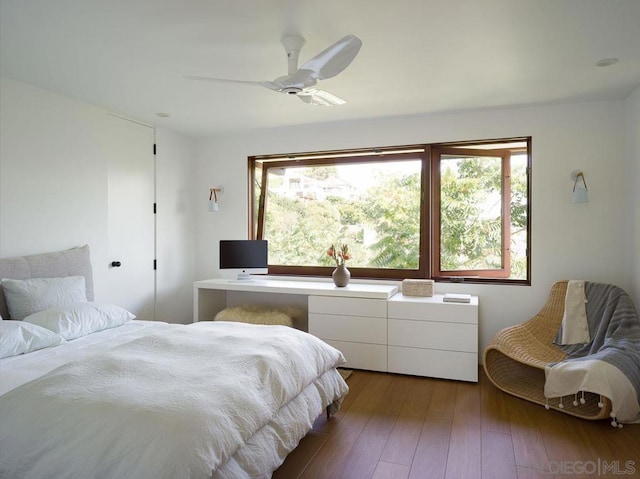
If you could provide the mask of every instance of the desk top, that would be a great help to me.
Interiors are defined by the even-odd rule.
[[[256,279],[251,281],[243,281],[227,279],[211,279],[194,282],[194,289],[208,289],[232,291],[259,292],[290,294],[298,294],[322,296],[348,297],[378,299],[388,299],[398,292],[398,286],[383,284],[351,283],[345,287],[336,287],[332,282],[326,281],[269,280]]]

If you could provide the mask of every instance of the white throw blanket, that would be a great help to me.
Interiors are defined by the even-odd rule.
[[[287,327],[205,322],[148,336],[119,346],[105,354],[66,364],[46,375],[0,396],[0,476],[34,478],[48,477],[87,478],[208,478],[279,411],[324,372],[344,362],[342,354],[315,337]]]
[[[566,361],[551,366],[547,365],[545,369],[546,379],[544,389],[544,393],[547,398],[560,398],[560,404],[563,396],[575,395],[576,401],[580,391],[591,391],[611,399],[614,410],[614,417],[621,422],[631,423],[640,421],[640,409],[633,384],[629,380],[618,368],[604,361],[596,360],[586,360],[578,362]]]
[[[556,344],[563,345],[589,343],[591,340],[589,332],[586,309],[585,281],[581,280],[569,280],[565,298],[565,308],[559,333],[556,339]]]
[[[546,379],[544,393],[547,398],[558,398],[561,405],[563,396],[575,395],[574,402],[577,401],[577,395],[584,391],[602,395],[610,399],[612,404],[612,424],[619,422],[640,422],[640,321],[633,302],[627,293],[616,285],[590,282],[585,282],[585,295],[588,300],[586,311],[589,333],[592,340],[587,343],[566,345],[560,348],[568,354],[567,359],[558,363],[548,364],[545,368]]]

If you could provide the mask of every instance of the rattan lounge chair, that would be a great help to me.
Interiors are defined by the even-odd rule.
[[[590,420],[609,419],[611,411],[611,403],[609,399],[600,395],[586,392],[577,398],[572,396],[561,401],[557,399],[547,401],[544,395],[545,365],[552,362],[558,362],[566,359],[566,354],[552,343],[561,324],[564,311],[564,305],[568,281],[560,281],[553,284],[547,302],[537,315],[524,323],[506,328],[498,332],[484,351],[484,368],[488,377],[498,388],[517,397],[531,401],[571,415]]]

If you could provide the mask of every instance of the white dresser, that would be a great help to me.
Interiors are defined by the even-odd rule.
[[[309,296],[308,300],[309,316],[308,331],[341,351],[347,359],[346,367],[379,371],[387,371],[387,300],[381,299],[347,298],[340,298],[324,296]]]
[[[478,378],[478,298],[474,296],[469,304],[443,303],[443,294],[430,297],[408,297],[398,293],[388,299],[339,298],[323,296],[309,296],[309,332],[342,351],[347,359],[346,367],[378,371],[470,381],[476,382]]]
[[[431,297],[409,297],[398,293],[388,300],[388,372],[471,381],[478,381],[478,298],[472,295],[470,303],[443,303],[443,295],[435,295]]]

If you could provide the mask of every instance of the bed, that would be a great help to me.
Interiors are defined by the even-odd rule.
[[[114,305],[103,305],[93,302],[93,287],[88,246],[61,252],[0,260],[0,314],[2,318],[2,356],[0,360],[0,477],[23,478],[59,477],[78,478],[268,478],[325,410],[336,411],[349,389],[336,368],[345,362],[341,353],[313,336],[289,327],[222,322],[203,322],[187,325],[135,320],[130,313]],[[35,304],[20,305],[16,298],[16,288],[28,283],[33,295],[42,280],[47,287],[62,281],[83,282],[85,300],[64,305],[46,304],[47,294],[37,293]],[[7,320],[14,311],[18,317],[31,312],[21,320]],[[59,301],[69,289],[65,282],[64,291],[53,295]]]

